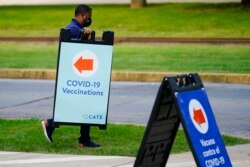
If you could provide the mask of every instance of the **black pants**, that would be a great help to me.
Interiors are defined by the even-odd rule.
[[[80,130],[80,134],[81,136],[79,138],[79,143],[83,143],[83,142],[91,140],[90,139],[90,125],[81,125]]]
[[[90,125],[81,125],[80,128],[80,132],[79,143],[83,143],[83,142],[91,140],[90,139]],[[54,130],[56,128],[52,126],[53,124],[53,119],[48,119],[47,122],[48,120],[48,125],[51,129],[53,133]]]

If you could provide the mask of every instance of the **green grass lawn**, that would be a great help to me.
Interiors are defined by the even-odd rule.
[[[132,36],[147,37],[232,37],[250,37],[250,8],[243,8],[240,3],[207,4],[199,3],[166,3],[162,4],[150,4],[148,7],[139,9],[133,9],[128,6],[130,5],[90,5],[93,9],[93,23],[90,28],[96,30],[97,36],[101,36],[102,30],[113,30],[116,37]],[[59,34],[59,29],[65,26],[73,16],[75,5],[64,5],[60,6],[0,6],[0,36],[52,36],[57,37]]]
[[[54,132],[53,137],[54,143],[52,144],[48,143],[48,142],[43,135],[42,129],[40,125],[40,121],[36,119],[27,119],[23,120],[7,119],[0,119],[0,151],[11,151],[32,152],[53,153],[70,154],[93,155],[109,155],[132,156],[136,156],[138,150],[144,133],[145,128],[144,126],[126,125],[109,124],[107,130],[100,130],[96,127],[91,127],[91,136],[94,141],[102,145],[102,147],[97,149],[82,148],[78,148],[77,146],[79,134],[79,126],[62,126]],[[183,129],[179,131],[175,140],[175,143],[172,149],[172,153],[178,153],[183,152],[190,151]],[[250,139],[245,139],[229,136],[223,135],[223,139],[226,146],[232,145],[236,145],[241,144],[250,143]]]
[[[249,45],[192,45],[188,44],[184,45],[180,44],[172,45],[126,44],[119,44],[114,46],[113,66],[113,70],[117,71],[121,70],[136,71],[143,71],[188,72],[206,72],[229,73],[250,73],[250,49]],[[57,61],[58,43],[15,43],[0,43],[0,68],[8,68],[41,69],[55,69]]]

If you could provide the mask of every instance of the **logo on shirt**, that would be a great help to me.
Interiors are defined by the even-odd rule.
[[[90,51],[83,51],[78,53],[77,53],[74,58],[72,62],[72,67],[74,72],[78,75],[85,78],[94,75],[98,69],[98,65],[99,65],[97,56],[92,52]]]

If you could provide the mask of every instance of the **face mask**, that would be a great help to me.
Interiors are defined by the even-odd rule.
[[[91,25],[92,21],[92,19],[90,17],[83,25],[83,27],[87,27]]]

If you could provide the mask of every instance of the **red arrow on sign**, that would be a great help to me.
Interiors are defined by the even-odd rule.
[[[193,109],[194,114],[194,118],[193,118],[198,124],[198,125],[202,126],[200,125],[207,122],[206,121],[203,113],[201,109]]]
[[[80,73],[85,70],[88,71],[92,71],[93,69],[93,59],[85,59],[82,57],[80,57],[74,64],[74,65],[76,68]]]

